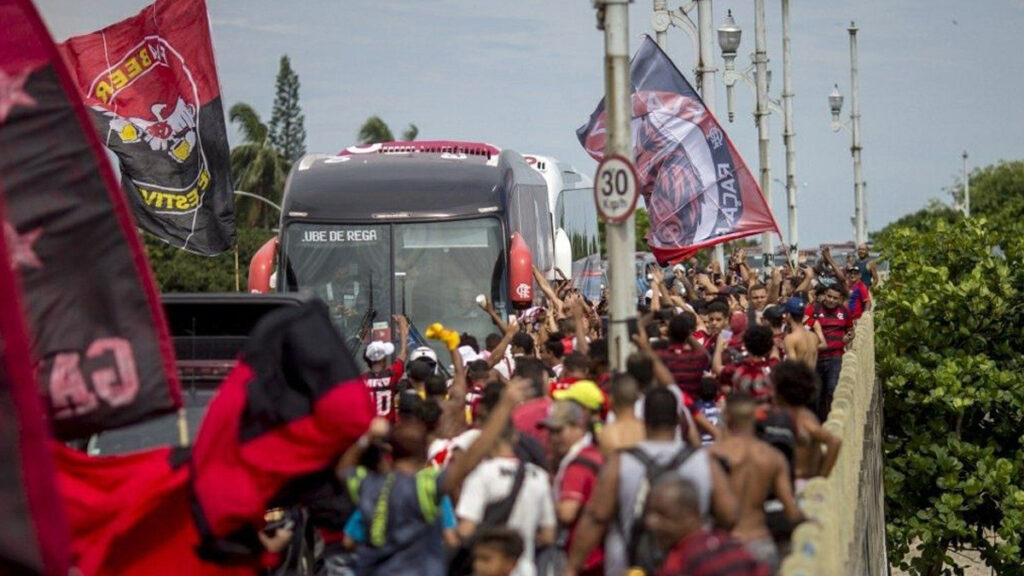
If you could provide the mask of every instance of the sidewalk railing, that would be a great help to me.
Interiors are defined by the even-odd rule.
[[[802,506],[809,520],[798,527],[792,536],[792,551],[782,564],[781,575],[786,576],[824,576],[857,575],[884,576],[887,572],[884,522],[882,472],[882,412],[881,391],[875,377],[874,328],[872,314],[867,313],[858,322],[853,347],[844,355],[840,377],[829,416],[824,427],[841,438],[843,442],[837,463],[828,478],[818,478],[809,482],[804,492]]]

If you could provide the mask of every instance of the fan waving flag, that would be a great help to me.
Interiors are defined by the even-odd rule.
[[[206,6],[204,0],[158,0],[137,15],[95,33],[71,38],[60,46],[103,143],[120,158],[123,188],[131,201],[141,228],[176,247],[204,255],[217,255],[235,244],[233,197],[227,136],[214,59]]]
[[[662,263],[672,263],[687,259],[702,248],[768,231],[778,232],[778,227],[757,183],[720,125],[688,82],[654,41],[647,36],[631,63],[632,103],[631,131],[634,144],[634,158],[650,222],[647,241],[655,258]],[[588,153],[597,160],[603,159],[607,136],[605,104],[602,100],[586,125],[577,130],[577,136]]]
[[[129,424],[178,408],[181,402],[172,349],[159,299],[134,222],[100,143],[54,43],[29,0],[0,0],[4,34],[0,35],[0,201],[4,215],[2,226],[7,250],[4,261],[20,279],[22,314],[27,319],[39,389],[48,399],[51,422],[60,438],[85,437],[97,431]]]

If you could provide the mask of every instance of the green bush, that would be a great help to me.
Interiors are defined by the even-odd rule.
[[[230,292],[236,290],[235,265],[235,250],[231,250],[214,257],[205,257],[180,250],[169,245],[152,236],[144,235],[145,245],[151,267],[161,292]],[[254,254],[267,240],[275,235],[273,231],[263,228],[247,228],[239,227],[237,231],[238,245],[238,278],[241,291],[246,291],[249,262]]]

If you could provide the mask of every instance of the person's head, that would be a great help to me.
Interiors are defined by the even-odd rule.
[[[436,371],[437,363],[437,354],[428,346],[419,346],[410,353],[409,359],[410,363],[420,360],[425,362],[429,365],[431,372]]]
[[[561,458],[567,454],[571,447],[579,441],[587,434],[589,416],[586,410],[574,401],[566,400],[552,402],[546,418],[539,425],[548,430],[551,446],[557,456]]]
[[[475,576],[510,576],[514,571],[518,561],[524,550],[524,540],[516,529],[503,526],[484,526],[475,535],[473,547],[473,572]]]
[[[486,360],[474,360],[467,365],[467,378],[471,384],[479,386],[486,382],[490,377],[490,366]]]
[[[763,310],[767,304],[768,298],[768,291],[766,286],[762,284],[756,284],[751,287],[748,294],[748,298],[751,306],[756,310]]]
[[[491,333],[486,336],[485,341],[485,349],[490,352],[494,350],[500,342],[502,338],[499,334]]]
[[[600,338],[590,343],[587,354],[590,361],[590,370],[591,374],[594,378],[599,379],[610,370],[607,339]]]
[[[767,326],[772,329],[781,330],[784,324],[784,311],[782,306],[776,305],[772,305],[765,308],[763,313],[762,320],[765,326]]]
[[[753,398],[749,394],[742,392],[734,392],[727,397],[725,411],[725,421],[727,429],[732,432],[738,432],[753,433],[755,426],[755,414],[757,405]]]
[[[447,384],[446,380],[442,375],[431,374],[425,379],[424,386],[424,392],[428,398],[443,399],[447,396]]]
[[[543,345],[541,352],[541,358],[548,367],[556,366],[561,363],[564,356],[564,345],[560,339],[551,338]]]
[[[800,298],[794,297],[786,301],[784,306],[784,310],[790,323],[802,324],[804,317],[806,308],[804,302]]]
[[[696,326],[696,319],[694,314],[685,310],[671,319],[669,323],[669,335],[670,339],[673,343],[680,344],[684,343],[689,338]]]
[[[479,344],[476,337],[464,331],[460,336],[460,346],[469,346],[473,351],[475,353],[479,354],[480,350]]]
[[[514,356],[518,356],[522,355],[527,356],[533,356],[535,352],[535,346],[533,338],[528,334],[524,332],[517,332],[513,337],[511,343],[512,351]]]
[[[559,319],[556,323],[558,328],[558,331],[564,334],[573,334],[575,331],[575,321],[571,318],[567,317]]]
[[[674,394],[666,388],[659,387],[647,392],[644,399],[644,420],[648,439],[652,439],[670,437],[674,438],[676,429],[679,424],[678,402]]]
[[[718,379],[713,376],[704,376],[701,381],[699,392],[699,398],[705,402],[713,402],[718,398],[720,391],[720,384]]]
[[[611,377],[609,385],[609,390],[613,409],[621,409],[632,410],[640,394],[640,389],[636,379],[628,373],[620,373]]]
[[[729,307],[726,303],[719,301],[715,301],[708,304],[706,308],[707,316],[707,329],[710,334],[716,335],[724,329],[729,315]]]
[[[643,392],[650,386],[654,379],[654,364],[652,359],[648,356],[637,353],[632,353],[627,357],[626,368],[626,372],[635,379],[639,388],[640,392]]]
[[[403,460],[418,465],[425,464],[427,453],[427,426],[417,418],[408,418],[403,420],[391,430],[388,443],[391,447],[392,456],[395,462]]]
[[[852,286],[861,280],[860,270],[855,266],[850,266],[845,269],[845,279],[848,286]]]
[[[427,381],[428,377],[434,375],[435,371],[435,365],[427,359],[421,358],[408,362],[406,373],[410,381],[415,385],[420,385]]]
[[[481,424],[486,421],[490,414],[500,401],[504,386],[504,384],[497,382],[493,382],[486,385],[484,388],[479,401],[476,406],[474,416],[474,423]]]
[[[838,283],[828,287],[824,290],[821,302],[824,308],[831,310],[837,308],[843,300],[844,297],[842,287]]]
[[[756,325],[748,328],[744,333],[743,338],[744,347],[751,356],[760,357],[766,357],[770,354],[774,344],[772,328],[762,325]]]
[[[563,363],[563,375],[566,376],[579,379],[585,378],[589,376],[590,363],[587,357],[581,352],[575,351],[564,356]]]
[[[530,380],[530,385],[531,396],[535,398],[545,395],[548,387],[548,373],[542,361],[536,357],[524,356],[516,359],[515,366],[515,376]]]
[[[815,371],[804,363],[794,360],[786,360],[774,367],[771,374],[771,381],[775,390],[775,397],[777,401],[789,406],[795,407],[808,406],[816,400],[819,388],[818,377]]]
[[[861,259],[867,259],[869,255],[869,251],[868,247],[866,243],[861,243],[857,248],[857,256]]]
[[[394,353],[394,344],[389,342],[377,341],[373,341],[368,344],[364,352],[364,359],[368,367],[372,371],[379,371],[384,370],[387,366],[387,361],[389,356]]]
[[[693,483],[677,474],[664,474],[656,480],[648,496],[643,520],[647,528],[654,536],[659,548],[666,551],[684,537],[701,529],[702,522],[699,503],[699,495]]]

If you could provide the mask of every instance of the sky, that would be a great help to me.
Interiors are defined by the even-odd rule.
[[[240,101],[250,103],[269,122],[280,55],[287,54],[299,76],[309,152],[334,152],[355,143],[360,124],[371,115],[380,115],[397,134],[415,122],[421,138],[483,141],[522,152],[554,156],[591,175],[596,167],[574,136],[603,95],[603,33],[597,30],[590,0],[287,0],[208,0],[224,107]],[[846,97],[843,119],[850,111],[850,54],[847,27],[852,19],[857,23],[863,168],[866,185],[868,230],[875,230],[936,198],[949,202],[948,189],[960,180],[963,150],[968,152],[970,168],[1024,157],[1024,60],[1018,57],[1023,47],[1024,0],[791,0],[793,99],[800,242],[804,246],[852,240],[853,176],[849,131],[832,132],[827,97],[835,83]],[[56,40],[96,30],[132,15],[148,4],[145,0],[35,0]],[[741,82],[735,86],[735,123],[727,121],[725,89],[719,73],[715,110],[724,128],[755,175],[758,167],[753,91]],[[781,115],[771,114],[772,206],[784,235],[787,229]],[[746,68],[753,48],[754,3],[749,0],[713,0],[714,25],[717,29],[729,8],[744,32],[736,68]],[[768,51],[772,98],[779,98],[782,82],[781,2],[766,0]],[[692,83],[694,48],[685,30],[668,30],[668,53]],[[650,28],[652,0],[636,0],[630,7],[630,40],[634,51]],[[716,42],[716,63],[723,68]]]

